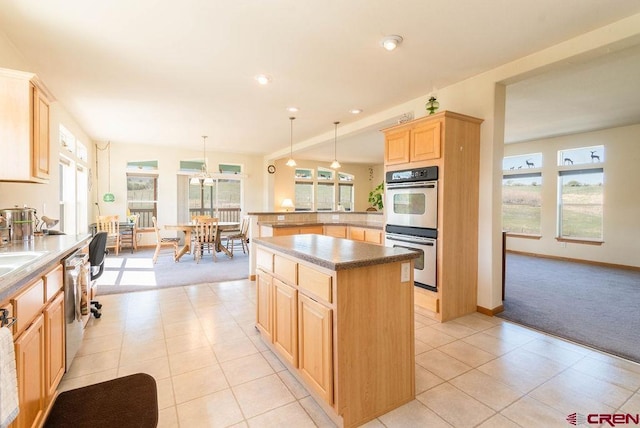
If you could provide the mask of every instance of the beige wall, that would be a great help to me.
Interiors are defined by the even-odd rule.
[[[636,125],[516,144],[509,144],[505,146],[504,156],[510,156],[531,153],[542,153],[543,159],[542,175],[541,240],[535,240],[512,237],[507,238],[507,248],[512,250],[640,267],[638,256],[638,239],[640,235],[640,197],[634,188],[640,181],[637,174],[637,167],[640,163],[640,146],[637,139],[640,134],[640,125]],[[556,159],[558,150],[592,146],[604,145],[604,162],[597,165],[604,168],[604,209],[603,234],[604,244],[600,246],[557,242],[555,238],[557,234],[557,184],[558,168]]]

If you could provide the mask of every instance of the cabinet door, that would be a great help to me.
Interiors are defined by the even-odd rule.
[[[300,293],[298,300],[299,362],[300,375],[304,378],[308,385],[315,389],[328,404],[333,405],[333,361],[332,338],[332,310]]]
[[[277,228],[273,228],[273,236],[283,236],[294,235],[299,233],[299,227],[279,227]]]
[[[403,130],[386,135],[385,140],[385,165],[391,165],[405,163],[409,162],[410,158],[409,156],[410,144],[410,130]]]
[[[364,241],[365,239],[365,228],[350,227],[349,234],[349,239],[357,241]]]
[[[272,297],[272,277],[261,270],[258,270],[256,283],[257,291],[257,301],[256,308],[257,312],[256,317],[256,325],[259,330],[264,336],[265,340],[272,341],[272,322],[271,317]]]
[[[20,411],[15,422],[15,428],[21,428],[34,427],[38,426],[42,419],[45,406],[45,369],[44,346],[44,327],[43,316],[41,313],[15,342],[16,362],[19,398],[20,404]]]
[[[47,401],[53,397],[65,371],[65,347],[64,336],[65,332],[64,293],[60,292],[50,304],[45,308],[44,315],[45,337],[45,361],[46,387]]]
[[[50,161],[49,120],[49,105],[48,101],[40,91],[34,87],[33,97],[34,111],[34,115],[33,124],[34,128],[33,135],[33,176],[42,179],[48,179],[50,174]]]
[[[308,226],[300,227],[298,232],[300,233],[298,234],[323,234],[323,226],[321,225],[316,225],[314,226]]]
[[[438,121],[434,122],[416,126],[413,130],[411,137],[411,153],[410,157],[411,161],[419,161],[440,158],[441,134],[441,123]]]
[[[273,340],[274,346],[287,361],[295,367],[298,365],[298,354],[297,344],[298,340],[297,333],[297,291],[292,287],[279,280],[274,278],[273,281],[273,306],[274,310],[273,321]]]
[[[324,228],[324,235],[340,238],[346,238],[347,236],[347,230],[346,226],[336,225],[325,225]]]
[[[382,245],[382,231],[377,230],[373,229],[365,229],[364,234],[364,238],[365,242],[371,243],[379,245]]]

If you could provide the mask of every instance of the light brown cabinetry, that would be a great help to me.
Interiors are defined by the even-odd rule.
[[[385,133],[385,165],[394,165],[427,160],[432,159],[436,159],[440,157],[441,132],[441,122],[438,120],[432,120],[427,123],[418,123],[410,122],[412,126],[404,126],[394,127],[395,130]]]
[[[418,167],[437,166],[439,170],[438,188],[437,277],[438,292],[415,288],[415,303],[433,312],[436,320],[445,321],[477,311],[478,227],[480,133],[481,119],[447,111],[382,130],[387,141],[392,141],[399,132],[411,132],[413,148],[408,162],[385,162],[385,171],[403,170]]]
[[[64,293],[62,288],[63,270],[59,263],[23,288],[16,294],[10,297],[9,304],[2,307],[11,307],[16,321],[14,328],[18,390],[20,402],[20,410],[17,418],[11,426],[17,428],[39,426],[48,407],[51,403],[65,370],[65,334]]]
[[[411,282],[401,283],[400,262],[333,271],[257,244],[256,255],[262,261],[257,272],[257,326],[265,343],[274,351],[297,378],[303,382],[325,410],[338,424],[347,427],[358,426],[414,398],[415,393],[414,374],[415,366],[414,353],[413,286]],[[273,270],[268,272],[263,269],[273,259]]]
[[[374,229],[370,228],[357,227],[349,226],[349,239],[364,242],[380,245],[384,244],[383,243],[383,234],[381,230]]]
[[[330,236],[338,238],[347,238],[347,226],[341,225],[324,225],[324,229],[323,234],[327,236]]]
[[[3,153],[5,166],[0,171],[0,181],[11,181],[44,183],[48,182],[50,174],[50,103],[53,99],[44,86],[34,74],[14,70],[0,69],[0,147]]]
[[[272,227],[271,234],[263,235],[261,236],[284,236],[302,234],[323,234],[323,225],[311,225],[309,226],[298,226],[276,227]]]

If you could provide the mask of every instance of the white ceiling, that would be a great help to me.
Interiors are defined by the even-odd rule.
[[[33,69],[91,138],[97,141],[178,146],[200,150],[203,135],[208,135],[207,148],[217,151],[288,155],[290,132],[287,105],[301,108],[294,123],[294,144],[323,135],[327,143],[299,154],[331,161],[333,157],[333,121],[340,121],[342,126],[461,80],[639,12],[638,0],[538,0],[534,1],[474,0],[408,0],[400,2],[376,0],[305,0],[238,1],[190,0],[177,3],[148,0],[99,2],[83,0],[0,0],[0,28]],[[545,131],[531,125],[532,98],[543,98],[535,112],[550,115],[567,83],[550,86],[542,76],[528,83],[522,82],[509,88],[507,140],[527,139]],[[339,134],[338,158],[377,164],[382,160],[382,138],[377,129],[364,129],[350,136]],[[577,85],[569,99],[578,99],[592,112],[603,114],[601,101],[584,99],[583,95],[596,93],[585,76],[582,86]],[[397,51],[387,52],[378,45],[384,35],[401,34],[405,40]],[[260,88],[252,77],[260,73],[272,75],[272,84]],[[365,109],[359,117],[347,113],[350,108]],[[550,122],[547,118],[535,121],[538,125]],[[519,111],[527,111],[527,123]],[[540,90],[553,86],[551,93]]]

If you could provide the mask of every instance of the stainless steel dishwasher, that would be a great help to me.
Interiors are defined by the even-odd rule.
[[[81,305],[82,303],[82,291],[81,286],[83,282],[89,286],[90,282],[90,273],[88,249],[87,246],[79,249],[63,260],[65,273],[64,282],[65,318],[66,348],[66,370],[68,371],[77,352],[82,342],[85,323],[83,319],[88,317],[82,315]]]

